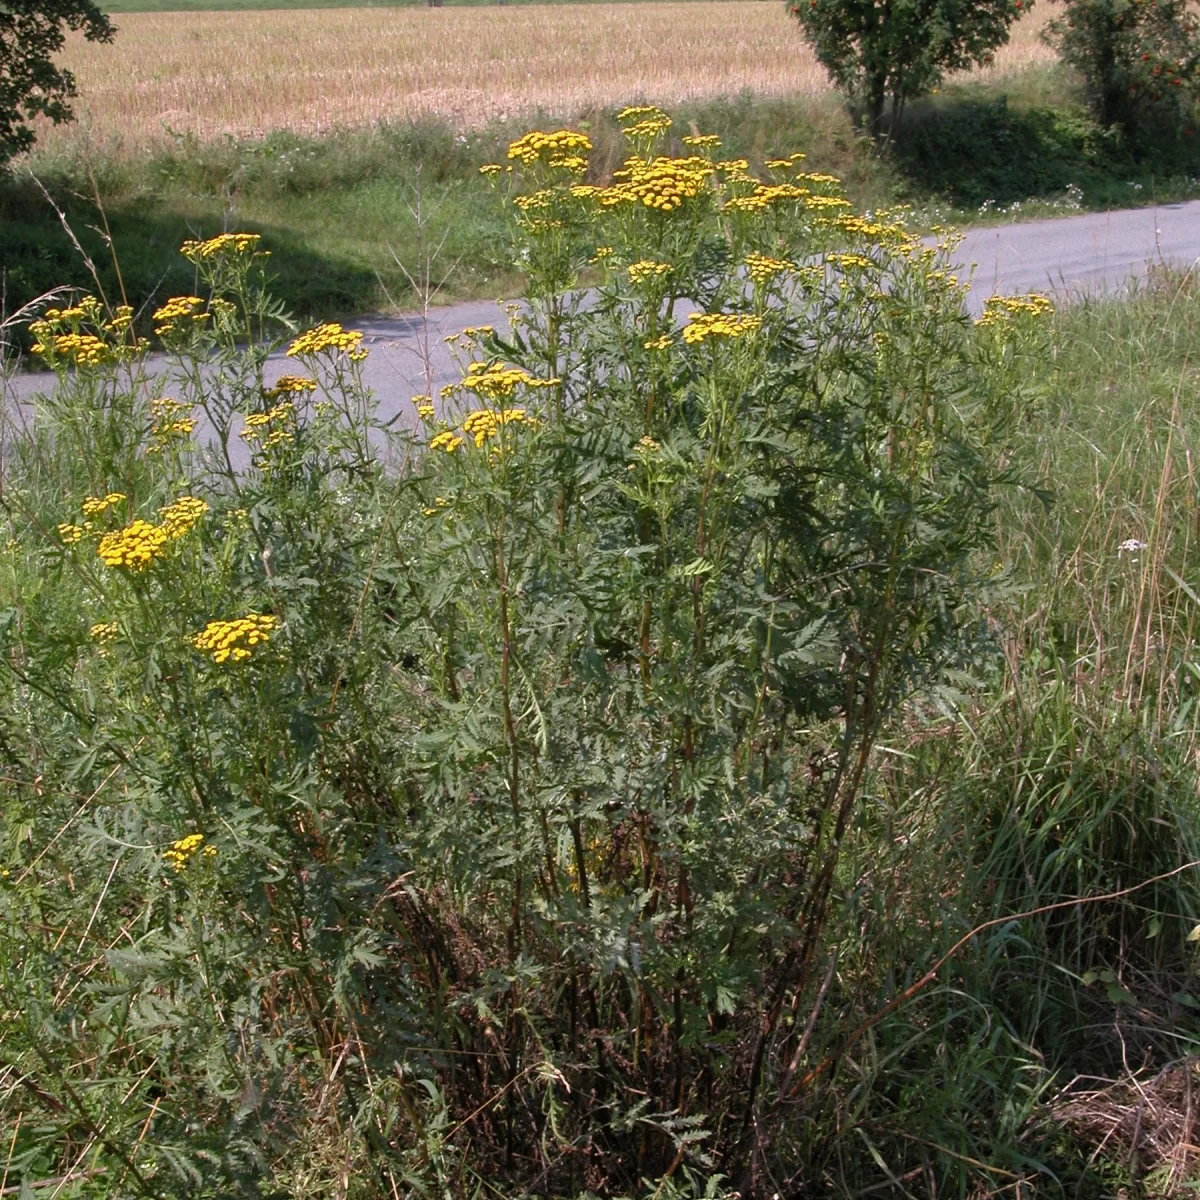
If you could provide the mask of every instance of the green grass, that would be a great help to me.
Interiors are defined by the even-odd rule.
[[[987,615],[990,638],[953,703],[916,705],[882,756],[843,885],[855,901],[847,906],[838,967],[841,991],[824,1034],[832,1048],[979,923],[1078,897],[1113,892],[1200,858],[1200,808],[1197,804],[1199,564],[1196,555],[1200,362],[1200,278],[1163,272],[1124,299],[1090,300],[1062,310],[1053,320],[1053,371],[1041,396],[1019,398],[1025,417],[1011,449],[1022,476],[1000,513],[998,557],[1010,571]],[[1183,1115],[1151,1082],[1161,1067],[1196,1049],[1200,1000],[1188,934],[1200,917],[1200,874],[1191,870],[1114,902],[1058,910],[988,929],[963,950],[912,1003],[889,1015],[847,1055],[826,1115],[831,1126],[861,1124],[869,1142],[826,1134],[846,1194],[877,1183],[880,1158],[894,1178],[919,1169],[936,1148],[961,1156],[963,1191],[997,1192],[1021,1173],[1033,1195],[1099,1197],[1190,1194],[1197,1177],[1184,1168],[1173,1193],[1149,1187],[1171,1167],[1172,1137],[1131,1150],[1132,1126],[1117,1129],[1104,1147],[1104,1102],[1066,1117],[1056,1093],[1078,1074],[1117,1079],[1141,1067],[1147,1110]]]
[[[434,123],[389,125],[316,139],[280,132],[261,140],[178,141],[171,149],[151,155],[97,152],[39,153],[0,182],[0,264],[8,310],[62,282],[89,287],[88,272],[29,172],[44,182],[100,271],[106,290],[118,291],[110,252],[101,235],[97,196],[107,218],[128,297],[139,308],[190,284],[175,251],[183,238],[237,228],[262,232],[273,249],[278,293],[300,318],[348,315],[414,303],[407,275],[421,255],[412,209],[419,190],[427,238],[441,247],[438,266],[449,273],[441,299],[512,296],[521,282],[507,267],[504,219],[478,167],[502,157],[508,141],[530,125],[562,119],[586,126],[598,145],[593,168],[602,176],[618,165],[625,150],[608,114],[542,115],[463,136]],[[1023,216],[1052,215],[1184,197],[1200,192],[1200,148],[1175,145],[1139,161],[1097,131],[1073,105],[1069,86],[1060,72],[1040,71],[1005,88],[954,88],[915,106],[893,153],[879,154],[853,128],[835,98],[765,101],[747,97],[684,107],[678,121],[720,134],[730,152],[752,158],[804,148],[812,168],[840,175],[854,204],[872,208],[903,201],[915,205],[918,221],[964,223],[1004,219],[1003,210],[1017,201]]]

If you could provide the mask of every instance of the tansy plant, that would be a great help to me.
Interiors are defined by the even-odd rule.
[[[836,1021],[805,1027],[846,880],[839,873],[881,731],[969,652],[1009,422],[1034,404],[1042,302],[992,306],[976,328],[943,247],[926,248],[895,213],[854,214],[834,178],[808,173],[790,146],[764,164],[723,157],[717,141],[645,106],[621,112],[628,148],[610,179],[592,171],[585,131],[531,132],[491,172],[528,277],[529,310],[461,337],[462,374],[438,396],[415,396],[415,433],[379,427],[361,377],[362,335],[332,324],[297,332],[269,298],[260,241],[237,234],[188,244],[198,294],[167,299],[155,316],[170,364],[152,380],[136,348],[127,390],[106,351],[62,371],[42,425],[6,459],[6,496],[14,517],[0,701],[7,792],[0,814],[0,1005],[4,1067],[30,1081],[10,1156],[45,1178],[84,1171],[95,1195],[476,1195],[503,1177],[503,1194],[720,1194],[724,1177],[756,1197],[809,1170],[792,1113],[812,1095],[806,1072],[837,1041]]]

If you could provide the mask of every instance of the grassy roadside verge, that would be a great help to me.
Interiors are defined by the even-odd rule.
[[[125,293],[138,308],[192,285],[175,252],[182,239],[237,227],[264,233],[273,247],[277,292],[304,319],[410,306],[414,295],[407,275],[429,250],[436,249],[435,276],[447,275],[442,300],[514,294],[521,282],[507,267],[505,225],[477,168],[500,157],[519,127],[516,121],[467,135],[435,123],[385,125],[313,139],[280,132],[261,140],[200,142],[184,137],[157,153],[136,155],[79,138],[68,152],[37,154],[0,181],[0,263],[7,311],[62,282],[89,287],[88,271],[33,176],[46,188],[95,263],[106,291]],[[757,160],[782,148],[807,147],[811,169],[838,174],[856,206],[913,203],[919,221],[962,223],[1120,207],[1200,193],[1200,146],[1182,142],[1137,161],[1092,126],[1073,102],[1068,83],[1059,71],[1036,70],[999,85],[951,88],[915,107],[908,129],[890,153],[879,154],[855,133],[835,98],[766,101],[747,96],[677,109],[678,124],[720,134],[727,152]],[[589,129],[598,148],[592,166],[602,176],[619,163],[623,150],[608,113],[538,116],[543,126],[566,121]]]

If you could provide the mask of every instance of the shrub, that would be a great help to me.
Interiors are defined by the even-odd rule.
[[[462,380],[417,402],[416,433],[380,426],[360,377],[361,335],[327,324],[292,338],[267,292],[259,238],[234,234],[184,246],[205,295],[175,297],[154,314],[171,369],[152,380],[128,314],[88,301],[45,313],[33,332],[60,377],[9,471],[0,745],[5,757],[0,975],[4,1062],[23,1089],[11,1160],[26,1179],[80,1171],[102,1195],[719,1194],[729,1181],[758,1196],[805,1171],[794,1129],[807,1043],[795,1014],[811,1007],[839,870],[877,737],[903,700],[960,661],[968,642],[1011,418],[1026,405],[1042,300],[994,303],[977,326],[962,314],[963,287],[894,214],[852,215],[833,178],[803,172],[800,155],[766,162],[759,177],[701,134],[668,157],[666,115],[641,108],[620,114],[633,151],[610,185],[586,183],[588,138],[572,131],[527,134],[488,173],[508,199],[531,298],[508,333],[466,330]],[[279,376],[268,352],[285,344],[292,363]]]
[[[1196,107],[1200,97],[1200,22],[1185,0],[1068,0],[1062,14],[1047,26],[1048,35],[1065,62],[1081,75],[1092,114],[1106,127],[1121,127],[1137,143],[1165,127],[1170,133],[1188,128],[1196,122]]]
[[[1021,0],[986,0],[982,3],[963,3],[959,0],[903,0],[882,6],[872,0],[795,0],[789,6],[822,65],[853,106],[857,107],[868,131],[877,138],[883,134],[885,106],[890,98],[894,126],[907,101],[926,94],[940,83],[945,73],[988,62],[995,48],[1007,42],[1010,24],[1032,5]]]

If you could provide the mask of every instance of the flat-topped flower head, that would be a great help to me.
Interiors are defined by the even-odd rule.
[[[183,872],[191,861],[199,854],[207,858],[215,857],[217,853],[215,846],[204,846],[205,838],[202,833],[193,833],[177,840],[163,853],[163,860],[170,864],[177,873]]]
[[[228,662],[240,663],[252,657],[258,647],[267,645],[280,620],[275,615],[250,612],[244,616],[230,620],[211,620],[201,632],[193,636],[192,643],[196,650],[211,657],[214,663],[218,665]]]
[[[853,270],[865,270],[875,266],[873,260],[866,256],[854,253],[828,253],[825,262],[838,267],[844,271]]]
[[[147,453],[158,453],[174,442],[190,437],[197,426],[197,421],[188,415],[192,407],[180,403],[168,397],[160,397],[150,401],[149,406],[152,422],[150,431],[151,441],[147,448]]]
[[[336,355],[344,353],[357,362],[366,355],[366,351],[360,349],[363,336],[362,332],[345,330],[339,323],[324,323],[298,336],[286,351],[288,357],[313,357],[321,355]]]
[[[179,332],[184,332],[209,319],[211,315],[206,309],[202,298],[194,296],[178,296],[170,299],[152,314],[155,334],[165,338]]]
[[[507,367],[498,362],[486,363],[477,361],[469,364],[467,374],[457,387],[491,401],[508,398],[514,394],[518,388],[534,388],[551,386],[560,382],[558,378],[546,380],[537,379],[521,368]]]
[[[790,272],[793,265],[784,260],[758,253],[749,253],[746,258],[747,272],[754,283],[760,286],[769,282],[776,276]]]
[[[711,178],[712,164],[704,157],[670,158],[661,156],[650,160],[639,158],[628,158],[623,167],[613,173],[614,185],[599,191],[597,199],[602,207],[615,207],[626,203],[639,204],[650,210],[668,213],[680,208],[684,202],[696,198],[707,186]]]
[[[285,400],[263,412],[246,414],[245,425],[239,436],[245,441],[263,451],[294,442],[296,429],[296,416],[294,403],[290,400]]]
[[[266,399],[278,399],[286,396],[303,395],[315,392],[319,386],[316,381],[308,377],[291,374],[283,374],[269,387],[264,387],[262,394]]]
[[[1027,295],[990,297],[985,302],[983,314],[976,321],[977,326],[985,327],[995,325],[1017,318],[1039,318],[1053,313],[1053,305],[1049,298],[1042,294],[1032,293]]]
[[[764,166],[769,170],[788,170],[793,168],[807,157],[805,153],[801,152],[796,152],[787,157],[770,159],[764,161]]]
[[[165,554],[171,538],[165,528],[138,518],[125,527],[105,534],[97,545],[97,554],[108,568],[142,572]]]
[[[749,315],[725,313],[692,313],[689,317],[689,323],[682,329],[682,339],[689,345],[695,345],[710,339],[736,339],[753,333],[758,330],[762,323],[760,317]]]
[[[752,192],[746,195],[731,197],[724,205],[725,211],[760,212],[782,205],[806,201],[811,198],[808,189],[792,184],[757,184]]]
[[[629,266],[628,273],[631,280],[634,284],[640,284],[660,279],[671,272],[672,268],[670,264],[651,260],[641,260]]]
[[[508,154],[509,161],[518,161],[528,167],[538,163],[550,164],[551,160],[584,155],[593,149],[592,143],[587,136],[576,131],[565,129],[551,132],[531,131],[510,144]]]
[[[626,136],[634,140],[652,140],[671,127],[673,122],[668,114],[656,106],[628,106],[617,113],[617,120]]]
[[[124,493],[111,492],[102,497],[92,496],[86,497],[81,505],[81,511],[86,516],[93,516],[100,515],[110,508],[125,501],[127,497]]]
[[[184,494],[171,504],[160,509],[161,525],[168,537],[173,540],[183,537],[210,511],[209,505],[203,500]]]
[[[230,255],[253,255],[269,253],[257,250],[262,237],[258,234],[242,233],[224,233],[205,240],[188,239],[180,248],[180,253],[191,262],[198,265],[207,260],[211,260]]]
[[[527,421],[527,411],[519,406],[499,409],[479,409],[467,414],[462,424],[463,432],[472,438],[476,447],[481,447],[489,438],[494,437],[501,428],[510,423],[520,424]]]

